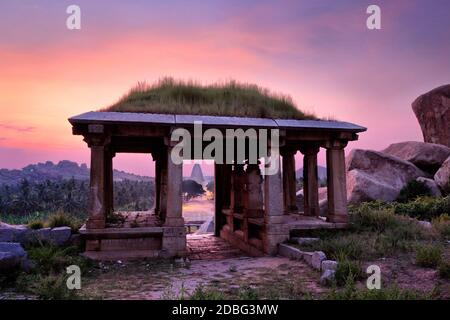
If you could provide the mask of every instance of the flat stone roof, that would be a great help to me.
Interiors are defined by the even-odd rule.
[[[231,127],[248,127],[271,128],[300,129],[318,129],[359,132],[366,131],[366,128],[352,123],[332,120],[305,120],[283,119],[254,118],[222,116],[190,115],[159,114],[143,113],[110,112],[91,111],[72,117],[68,119],[71,124],[95,123],[102,124],[117,124],[121,123],[128,124],[132,123],[147,124],[178,125],[193,125],[195,121],[201,121],[203,125],[208,126]]]

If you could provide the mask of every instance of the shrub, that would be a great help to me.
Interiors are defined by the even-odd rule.
[[[351,217],[351,221],[353,224],[353,228],[357,230],[367,230],[379,232],[382,232],[389,228],[395,228],[399,223],[398,217],[394,213],[392,209],[382,208],[372,208],[367,204],[363,204],[357,211],[353,213]]]
[[[350,260],[344,258],[344,260],[338,260],[338,265],[335,274],[335,279],[337,286],[341,286],[349,282],[353,282],[362,278],[363,274],[361,266],[359,262]]]
[[[44,222],[41,220],[33,220],[29,222],[28,223],[28,228],[35,230],[40,229],[44,227]]]
[[[427,196],[431,195],[431,192],[429,188],[425,183],[420,181],[413,180],[409,182],[408,182],[405,187],[402,188],[397,199],[398,202],[405,202],[416,199],[418,197],[423,196]]]
[[[23,290],[32,294],[36,295],[39,299],[50,300],[63,300],[72,299],[76,298],[76,290],[68,290],[66,283],[66,274],[64,273],[59,275],[24,275],[19,278],[17,282],[17,286]]]
[[[58,272],[65,271],[66,267],[73,264],[77,265],[81,268],[86,266],[87,260],[78,255],[78,249],[75,247],[68,247],[63,249],[54,246],[46,245],[39,245],[41,246],[32,247],[28,248],[27,252],[30,259],[36,262],[38,266],[38,270],[42,273],[48,274],[54,272]]]
[[[422,267],[434,267],[438,266],[441,261],[442,257],[442,252],[441,248],[435,245],[429,244],[425,244],[427,245],[421,245],[417,247],[416,252],[416,264]]]
[[[409,290],[401,289],[396,286],[392,286],[385,288],[371,290],[364,288],[365,289],[356,288],[354,281],[350,280],[346,282],[345,286],[342,290],[338,290],[335,288],[328,293],[325,297],[326,299],[337,300],[423,300],[431,298],[429,294],[425,294],[421,292],[413,290]]]
[[[419,197],[414,200],[407,203],[392,203],[395,213],[397,213],[420,219],[430,220],[435,217],[439,216],[446,213],[450,213],[450,196],[445,197],[436,198],[430,197]]]
[[[218,289],[206,288],[204,286],[200,285],[199,286],[198,285],[190,296],[190,300],[221,300],[225,299],[225,295],[219,290]]]
[[[298,246],[302,249],[310,251],[323,251],[326,255],[332,259],[341,259],[358,260],[363,257],[371,256],[372,251],[371,246],[374,240],[370,234],[336,234],[336,235],[310,243]]]
[[[450,263],[446,261],[444,261],[439,264],[439,268],[438,269],[440,277],[446,279],[450,279]]]
[[[76,232],[81,226],[81,221],[61,211],[51,214],[48,218],[47,222],[47,226],[51,228],[67,226],[71,228],[73,232]]]
[[[434,228],[443,239],[450,239],[450,217],[448,214],[444,214],[437,217],[432,220],[432,224]]]

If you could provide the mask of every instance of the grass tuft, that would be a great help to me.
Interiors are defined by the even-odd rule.
[[[53,228],[67,226],[71,228],[73,232],[77,232],[78,230],[81,226],[81,221],[68,214],[61,211],[59,211],[55,213],[48,216],[47,222],[47,226],[51,228]]]
[[[241,83],[234,81],[204,85],[194,81],[181,81],[166,77],[151,85],[141,81],[116,103],[100,111],[129,112],[176,114],[254,117],[263,118],[315,119],[314,115],[300,111],[295,105],[290,96],[272,92],[253,84]]]
[[[425,245],[419,245],[416,250],[416,264],[422,267],[428,267],[433,268],[437,267],[440,263],[442,259],[442,249],[439,247],[435,245],[427,244],[423,244]]]

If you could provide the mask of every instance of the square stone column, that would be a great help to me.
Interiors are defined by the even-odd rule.
[[[230,208],[231,188],[231,176],[232,166],[227,164],[219,164],[215,163],[214,168],[214,189],[215,211],[215,217],[214,221],[215,225],[215,235],[220,237],[220,232],[222,228],[227,222],[226,217],[221,210]]]
[[[285,150],[282,154],[282,163],[283,189],[284,207],[285,213],[297,212],[298,210],[296,203],[296,183],[295,160],[295,150]]]
[[[167,178],[166,214],[163,226],[163,239],[162,246],[165,256],[184,256],[186,253],[186,235],[184,221],[182,214],[182,164],[175,164],[170,157],[172,147],[168,145],[167,150],[166,162]]]
[[[88,204],[88,218],[86,224],[86,229],[100,229],[105,228],[107,214],[111,207],[111,194],[112,158],[108,149],[110,140],[105,132],[103,125],[88,125],[89,135],[85,136],[85,140],[90,148],[91,152],[90,177],[90,186]]]
[[[114,153],[110,151],[106,151],[105,156],[105,177],[106,207],[106,216],[114,212],[114,191],[113,170],[113,158],[115,155]]]
[[[152,154],[152,157],[154,161],[155,167],[155,202],[154,211],[155,215],[159,217],[160,215],[160,209],[161,179],[161,161],[156,154]]]
[[[304,214],[308,216],[319,216],[320,214],[319,204],[318,187],[318,180],[317,155],[319,151],[319,146],[310,144],[304,146],[299,150],[304,154],[303,163],[303,180],[304,202]]]
[[[277,254],[278,248],[278,244],[288,239],[289,234],[289,230],[283,223],[284,208],[283,203],[283,191],[280,166],[280,158],[279,154],[273,154],[270,160],[277,162],[278,168],[277,173],[269,175],[264,175],[264,222],[265,230],[263,240],[263,244],[264,252],[271,255]],[[265,163],[266,168],[268,168],[269,164]]]
[[[164,222],[166,218],[167,206],[167,183],[168,179],[167,174],[167,155],[162,153],[158,159],[159,182],[159,209],[158,211],[160,220]]]
[[[348,222],[347,198],[346,193],[346,179],[345,158],[344,149],[346,145],[346,142],[338,141],[329,141],[326,145],[327,151],[326,155],[327,165],[327,184],[328,206],[328,210],[327,221],[342,223]]]

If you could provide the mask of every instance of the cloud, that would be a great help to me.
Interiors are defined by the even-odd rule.
[[[19,126],[17,125],[0,123],[0,128],[7,130],[8,130],[25,133],[34,131],[37,128],[30,126]],[[5,140],[5,138],[0,138],[0,140]]]

